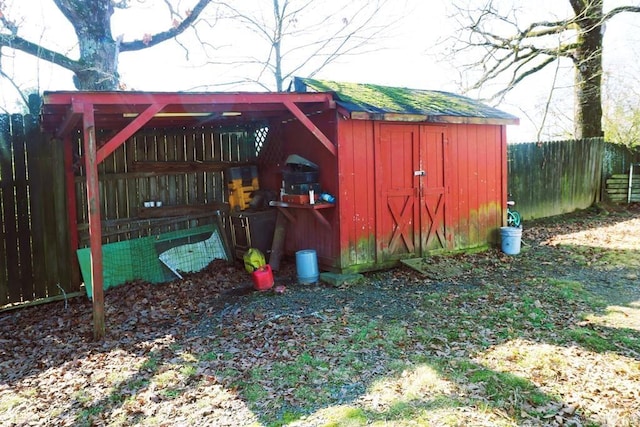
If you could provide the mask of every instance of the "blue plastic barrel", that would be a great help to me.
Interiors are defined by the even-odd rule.
[[[521,245],[522,227],[501,227],[501,248],[504,253],[508,255],[515,255],[520,253]]]
[[[296,266],[298,283],[304,284],[317,283],[319,276],[319,272],[316,251],[311,249],[301,250],[296,252]]]

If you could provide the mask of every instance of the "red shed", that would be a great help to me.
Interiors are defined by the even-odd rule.
[[[63,142],[69,210],[70,250],[78,249],[79,215],[84,218],[91,249],[92,285],[102,284],[102,244],[101,219],[127,222],[140,216],[142,203],[150,195],[132,182],[150,180],[147,189],[156,189],[178,181],[180,191],[169,191],[162,210],[154,210],[154,214],[184,212],[185,208],[218,209],[230,201],[222,187],[226,167],[237,161],[257,164],[261,188],[280,191],[286,159],[294,153],[318,165],[318,188],[337,197],[335,204],[277,206],[279,224],[287,224],[283,248],[289,255],[300,249],[315,249],[321,269],[337,272],[370,271],[395,264],[399,259],[496,243],[499,227],[503,224],[506,199],[506,125],[518,123],[517,118],[473,100],[450,93],[296,78],[294,92],[278,93],[46,92],[42,109],[42,127]],[[110,188],[124,188],[112,202],[105,203]],[[229,138],[224,129],[246,129],[239,137]],[[82,179],[86,197],[76,191],[77,179]],[[100,305],[101,291],[94,292],[94,304]],[[101,183],[107,179],[119,183],[110,187]],[[195,183],[194,195],[190,193],[189,182]],[[165,129],[173,136],[162,137]],[[83,177],[77,176],[80,163]],[[101,335],[99,321],[95,330]],[[111,209],[105,219],[103,211]]]
[[[297,78],[295,82],[295,92],[328,92],[333,94],[337,108],[310,117],[336,145],[335,155],[322,147],[297,121],[284,123],[280,131],[284,155],[298,154],[318,164],[322,189],[337,196],[335,208],[322,209],[305,215],[302,209],[294,209],[299,215],[289,223],[286,246],[290,253],[301,248],[316,249],[321,268],[340,272],[366,271],[390,266],[402,258],[422,256],[439,251],[448,251],[498,243],[499,227],[503,225],[507,177],[506,125],[519,123],[517,118],[468,98],[445,92],[324,81]]]

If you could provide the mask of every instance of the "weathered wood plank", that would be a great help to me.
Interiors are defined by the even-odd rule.
[[[36,299],[47,297],[49,282],[57,279],[53,274],[48,272],[46,260],[45,231],[46,216],[48,212],[43,203],[44,199],[43,192],[50,192],[50,160],[47,156],[48,152],[47,142],[39,131],[39,125],[35,117],[30,116],[30,120],[25,120],[25,126],[27,137],[26,147],[27,151],[29,183],[29,199],[31,218],[31,231],[33,266],[34,296]]]
[[[186,184],[185,192],[186,198],[186,204],[192,204],[197,203],[197,194],[198,190],[196,176],[195,174],[185,174]],[[185,161],[190,162],[195,162],[195,136],[192,132],[185,135]]]
[[[10,285],[7,273],[7,254],[5,249],[6,245],[6,235],[2,232],[0,242],[0,306],[12,302],[9,289]],[[6,179],[10,179],[5,169],[10,167],[10,163],[5,160],[6,155],[5,152],[9,147],[9,145],[1,145],[0,158],[0,200],[4,200],[5,194],[9,192],[10,186]],[[0,141],[5,141],[9,142],[11,140],[10,127],[10,116],[5,114],[0,114]]]
[[[607,189],[607,193],[610,194],[619,194],[626,195],[628,194],[628,190],[626,189]],[[632,194],[640,194],[640,189],[632,189]]]
[[[194,203],[204,203],[206,200],[206,171],[202,171],[196,175],[196,191],[194,197]],[[201,133],[194,136],[195,149],[194,154],[194,161],[204,161],[204,145],[203,136]]]
[[[0,124],[0,128],[5,137],[0,138],[0,174],[2,197],[2,206],[5,234],[5,238],[7,279],[9,290],[9,301],[13,302],[17,302],[21,301],[21,296],[18,245],[17,217],[15,198],[15,185],[13,171],[13,155],[12,138],[10,130],[11,122],[10,117],[6,116],[5,123]]]
[[[627,174],[616,174],[612,175],[609,179],[617,179],[624,180],[628,181],[629,177],[629,176],[628,172]],[[633,180],[640,179],[640,174],[633,174]]]
[[[25,144],[26,140],[23,115],[16,114],[12,116],[12,124],[14,159],[14,170],[16,210],[16,219],[18,238],[18,249],[20,276],[21,293],[24,300],[30,300],[34,298],[31,240],[31,230],[29,214],[28,191],[28,177],[26,163],[27,161]]]
[[[209,212],[212,214],[217,210],[227,213],[230,211],[228,203],[214,202],[201,205],[186,205],[168,206],[149,208],[140,208],[137,215],[141,218],[161,218],[171,216],[186,216],[196,214]]]

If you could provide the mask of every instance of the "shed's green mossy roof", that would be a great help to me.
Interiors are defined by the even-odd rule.
[[[367,84],[329,81],[305,78],[296,78],[295,85],[296,91],[303,92],[313,91],[334,93],[337,103],[342,107],[351,112],[369,113],[373,117],[380,115],[391,114],[425,116],[427,120],[431,119],[437,121],[438,117],[449,117],[491,119],[497,119],[508,124],[514,124],[519,121],[516,117],[467,97],[442,91],[424,90]]]

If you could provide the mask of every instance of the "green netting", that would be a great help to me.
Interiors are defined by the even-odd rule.
[[[142,280],[154,283],[160,283],[180,277],[180,272],[190,272],[199,271],[214,259],[229,259],[217,227],[212,224],[166,233],[159,235],[106,244],[102,246],[103,256],[103,290],[135,280]],[[91,299],[92,295],[91,276],[91,259],[90,248],[78,249],[77,254],[87,294]]]

